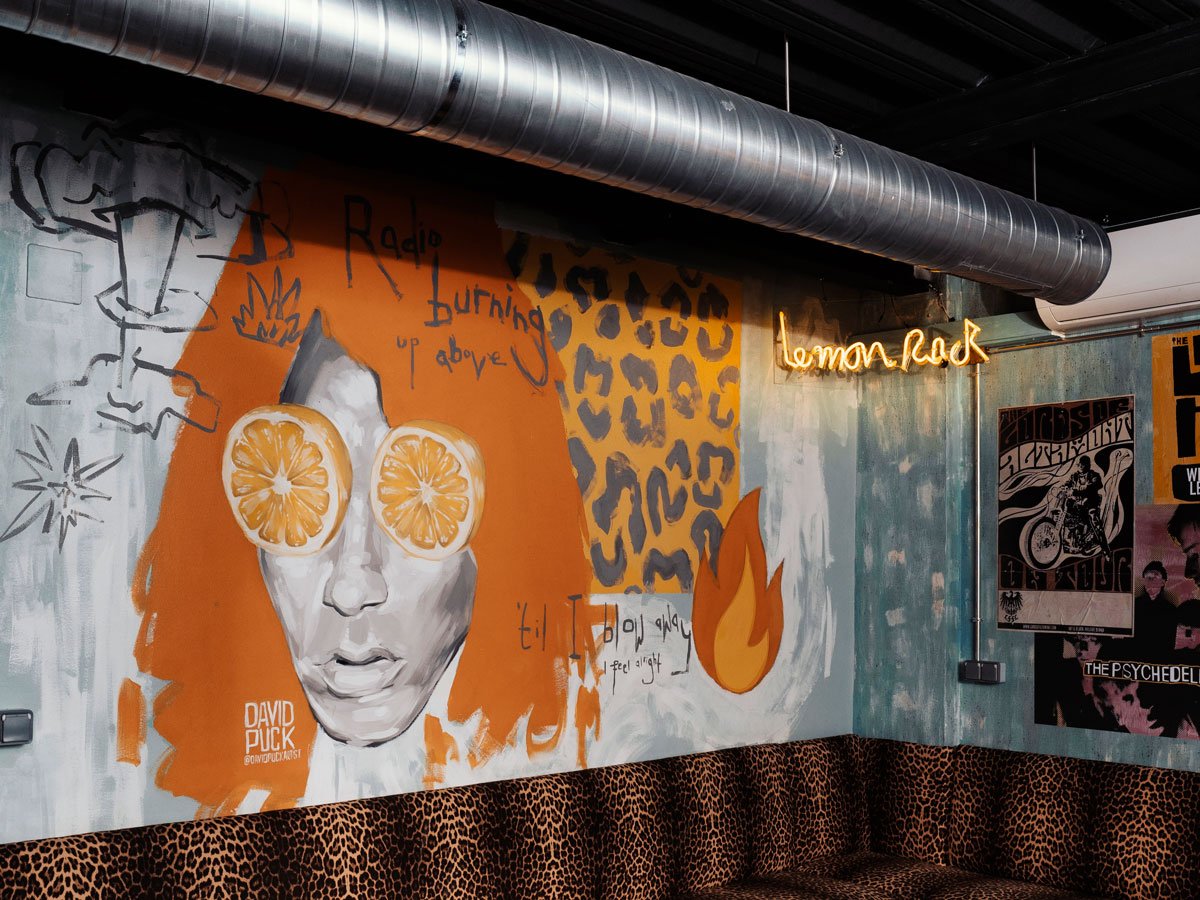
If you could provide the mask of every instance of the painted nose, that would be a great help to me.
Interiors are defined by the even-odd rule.
[[[381,541],[387,540],[374,521],[365,498],[352,497],[337,542],[335,551],[334,570],[325,590],[324,603],[346,617],[357,615],[367,608],[384,604],[388,595],[388,585],[382,573],[383,555]]]

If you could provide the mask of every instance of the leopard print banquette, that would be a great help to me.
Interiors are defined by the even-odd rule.
[[[865,818],[847,736],[792,744],[754,747],[556,775],[257,814],[106,832],[0,846],[0,897],[263,897],[547,898],[554,897],[666,898],[794,864],[800,860],[866,846]]]
[[[692,896],[910,896],[912,885],[937,883],[939,896],[969,896],[965,872],[984,896],[1061,896],[1060,890],[1139,900],[1200,897],[1200,775],[966,747],[943,748],[845,736],[788,744],[755,746],[672,759],[322,806],[0,845],[0,898],[184,897],[279,898],[285,897],[526,898],[579,897],[638,900]]]

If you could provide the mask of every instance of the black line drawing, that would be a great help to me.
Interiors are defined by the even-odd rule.
[[[202,258],[232,259],[246,264],[292,255],[285,224],[271,223],[284,248],[269,256],[264,229],[268,219],[262,190],[248,176],[196,150],[200,140],[179,138],[178,133],[135,122],[114,128],[92,123],[80,135],[81,153],[55,143],[21,142],[12,147],[11,197],[39,230],[57,234],[76,232],[115,243],[120,279],[95,296],[99,307],[117,330],[116,350],[95,354],[80,377],[58,382],[28,396],[30,405],[69,405],[81,397],[92,403],[101,422],[156,439],[168,417],[210,432],[215,429],[219,405],[189,373],[148,357],[154,354],[129,336],[139,331],[175,334],[211,330],[218,320],[211,306],[195,291],[171,283],[181,247],[217,236],[217,217],[228,220],[243,213],[251,219],[251,252],[230,257],[201,253]],[[283,314],[280,333],[273,326],[257,339],[294,340],[299,328]],[[282,308],[292,291],[280,298]],[[250,319],[256,319],[252,297]]]
[[[282,183],[274,180],[258,183],[255,189],[256,200],[244,211],[249,234],[250,244],[249,252],[235,253],[228,255],[197,253],[198,258],[219,260],[251,266],[264,262],[273,262],[293,258],[294,247],[290,234],[292,212],[289,197]]]
[[[269,299],[265,290],[253,272],[247,272],[247,302],[232,319],[238,333],[249,339],[282,347],[299,339],[301,333],[298,306],[301,293],[301,281],[297,276],[285,292],[281,269],[277,266],[274,271],[271,295]]]
[[[152,363],[140,357],[141,348],[135,348],[130,352],[128,374],[124,374],[125,358],[120,354],[104,353],[93,357],[81,378],[56,383],[29,395],[27,403],[34,406],[52,406],[71,405],[77,397],[85,397],[103,421],[135,434],[144,434],[157,439],[166,420],[170,417],[210,433],[216,430],[220,405],[219,401],[204,390],[196,378],[186,372]],[[130,394],[139,375],[152,383],[152,389],[157,395],[153,404],[142,401],[126,401],[120,398]],[[110,388],[114,381],[119,383],[117,396]],[[105,372],[111,366],[112,373]]]
[[[100,309],[122,332],[130,330],[145,330],[166,333],[185,333],[210,330],[216,326],[217,316],[209,304],[197,292],[179,288],[167,288],[155,311],[148,313],[128,304],[121,291],[121,286],[118,282],[95,296]]]
[[[77,231],[119,243],[141,228],[146,212],[165,219],[178,218],[181,231],[185,221],[195,226],[194,239],[213,237],[212,214],[228,219],[250,211],[246,199],[256,195],[252,178],[194,149],[200,139],[181,140],[175,128],[168,132],[151,123],[134,121],[115,128],[92,122],[81,131],[79,154],[59,144],[30,141],[15,143],[11,152],[11,197],[39,230],[57,234]],[[134,196],[135,180],[131,177],[134,164],[152,173],[168,172],[178,176],[171,179],[154,179],[154,190],[143,196]]]
[[[95,502],[112,500],[111,496],[95,488],[92,483],[123,460],[123,455],[108,456],[83,464],[81,460],[78,439],[72,437],[60,464],[48,433],[36,424],[32,429],[34,451],[17,450],[17,455],[32,472],[33,476],[13,482],[13,488],[34,494],[0,534],[0,543],[16,536],[40,520],[42,534],[50,534],[57,522],[59,551],[63,549],[67,535],[83,519],[98,522],[104,522],[91,508]]]

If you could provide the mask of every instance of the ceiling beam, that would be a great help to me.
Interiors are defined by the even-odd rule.
[[[919,7],[961,29],[975,39],[997,47],[1032,63],[1047,63],[1090,50],[1102,41],[1075,22],[1066,19],[1034,0],[964,0],[951,4],[938,0],[911,0]]]
[[[1083,125],[1045,138],[1045,145],[1066,157],[1081,162],[1085,160],[1089,166],[1100,169],[1107,176],[1121,178],[1149,193],[1157,193],[1162,196],[1195,194],[1200,182],[1200,172],[1193,165],[1174,160],[1166,154],[1156,153],[1153,147],[1132,137],[1120,134],[1114,129]]]
[[[753,0],[712,0],[716,5],[726,9],[730,15],[754,21],[774,31],[781,41],[785,34],[791,39],[794,56],[798,58],[805,48],[842,58],[857,71],[870,71],[887,80],[879,86],[883,89],[895,82],[904,91],[919,89],[935,94],[973,86],[986,77],[986,72],[960,58],[945,48],[934,46],[873,16],[834,0]]]
[[[728,29],[723,31],[645,0],[492,0],[492,4],[725,88],[783,108],[785,93],[785,73],[782,36],[770,35],[769,49],[751,44]],[[882,115],[893,107],[869,91],[855,87],[833,73],[806,67],[794,54],[791,63],[793,105],[814,116],[830,113],[862,117]]]
[[[865,137],[942,163],[986,148],[1016,144],[1070,128],[1081,122],[1110,118],[1188,93],[1200,93],[1200,21],[1194,21],[1100,48],[1093,52],[980,86],[945,99],[925,103],[859,127]]]
[[[1188,13],[1180,10],[1168,0],[1112,0],[1115,6],[1137,20],[1150,27],[1160,27],[1167,24],[1175,24],[1188,18]]]

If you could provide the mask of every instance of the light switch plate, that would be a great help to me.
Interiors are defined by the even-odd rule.
[[[24,745],[32,741],[33,713],[29,710],[1,710],[0,715],[0,746],[4,747]]]

